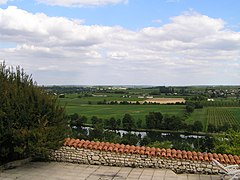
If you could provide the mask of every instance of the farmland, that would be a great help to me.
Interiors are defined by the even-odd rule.
[[[108,119],[112,117],[118,119],[122,119],[125,113],[131,114],[136,121],[140,119],[143,121],[143,125],[145,125],[145,116],[150,112],[160,112],[164,115],[174,115],[184,117],[186,124],[194,124],[195,121],[200,121],[203,125],[203,131],[207,131],[209,124],[213,125],[217,128],[220,128],[226,125],[230,127],[237,127],[240,122],[240,102],[236,97],[238,92],[237,88],[231,90],[213,90],[212,88],[204,90],[202,87],[194,88],[188,88],[182,87],[178,88],[169,87],[168,89],[161,87],[156,88],[129,88],[118,90],[103,88],[84,89],[78,92],[65,93],[63,98],[59,98],[60,105],[65,106],[67,114],[79,113],[77,114],[87,116],[89,124],[91,116],[96,116],[103,119]],[[213,102],[208,102],[206,98],[200,101],[204,108],[196,108],[193,112],[186,116],[186,112],[185,105],[181,103],[177,105],[170,104],[155,104],[161,101],[165,101],[168,103],[176,102],[182,100],[187,101],[193,97],[198,96],[198,93],[205,94],[203,97],[216,96],[220,96],[215,98]],[[71,91],[75,91],[77,89],[72,87]],[[141,104],[144,102],[149,102],[146,104]],[[168,91],[163,94],[162,91]],[[121,105],[120,102],[126,102]],[[219,89],[223,89],[223,87],[219,87]],[[236,95],[232,95],[234,91]],[[149,98],[150,96],[155,98]],[[134,104],[138,102],[140,104]],[[160,101],[156,102],[156,100]]]
[[[207,111],[207,121],[209,124],[213,124],[217,127],[222,126],[226,123],[227,123],[232,126],[237,125],[239,122],[235,116],[234,115],[230,110],[227,110],[230,108],[208,108]]]
[[[161,112],[162,114],[177,115],[181,116],[184,113],[185,107],[184,105],[87,105],[89,104],[81,105],[72,105],[70,104],[66,106],[66,110],[68,114],[78,113],[78,114],[86,116],[89,120],[92,116],[96,116],[100,118],[107,119],[113,117],[117,119],[122,119],[123,115],[127,113],[131,114],[135,120],[141,119],[144,120],[146,115],[150,112]]]
[[[205,107],[207,108],[199,109],[195,110],[187,120],[188,123],[192,123],[197,120],[201,121],[202,122],[204,127],[204,131],[206,131],[209,124],[211,124],[217,127],[220,127],[225,125],[232,126],[238,126],[240,122],[240,108],[236,107]]]

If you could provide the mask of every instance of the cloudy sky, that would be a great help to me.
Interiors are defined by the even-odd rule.
[[[234,0],[113,0],[0,0],[0,62],[5,61],[7,65],[13,66],[20,65],[28,74],[32,74],[35,80],[42,85],[136,85],[240,85],[240,0]]]

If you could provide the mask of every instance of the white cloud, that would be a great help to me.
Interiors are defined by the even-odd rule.
[[[160,19],[156,19],[151,21],[153,22],[151,23],[161,24],[162,22],[162,20]]]
[[[110,4],[126,3],[129,1],[127,0],[37,0],[37,2],[42,3],[49,5],[56,6],[72,7],[76,7],[91,6],[102,6]]]
[[[1,4],[5,4],[9,1],[7,0],[0,0],[0,6]]]
[[[95,25],[91,26],[84,25],[82,20],[75,20],[62,17],[50,17],[41,13],[33,14],[15,7],[9,7],[6,9],[0,9],[0,40],[1,44],[17,44],[17,47],[8,47],[0,46],[0,60],[4,59],[11,65],[21,65],[34,75],[39,83],[62,84],[151,84],[181,85],[184,84],[240,84],[240,78],[239,66],[240,62],[240,33],[229,30],[225,28],[224,20],[211,18],[207,16],[195,13],[187,13],[171,18],[171,22],[158,27],[147,27],[137,31],[133,31],[116,26],[112,27]]]

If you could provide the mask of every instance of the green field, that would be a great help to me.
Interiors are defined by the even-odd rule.
[[[194,121],[198,120],[202,122],[204,127],[205,132],[207,129],[208,124],[212,124],[218,127],[222,126],[227,123],[228,124],[232,126],[237,125],[240,123],[240,108],[238,107],[205,107],[207,108],[200,109],[196,109],[187,120],[187,122],[192,124]]]
[[[129,92],[128,98],[123,98],[127,94],[104,93],[91,93],[95,95],[95,96],[86,97],[84,94],[66,94],[65,98],[59,98],[60,105],[65,106],[67,114],[79,113],[77,114],[87,116],[89,124],[92,116],[96,116],[103,119],[108,119],[112,117],[119,119],[123,118],[124,114],[128,113],[132,115],[135,120],[142,119],[145,125],[145,116],[150,112],[160,112],[164,115],[168,114],[173,115],[183,116],[185,111],[185,105],[113,105],[105,104],[99,105],[98,102],[123,101],[141,101],[145,99],[139,99],[138,96],[139,94],[135,92]],[[203,122],[203,130],[207,132],[208,124],[210,123],[218,127],[222,126],[227,123],[232,126],[240,123],[240,107],[216,107],[216,106],[229,104],[236,103],[230,98],[226,100],[224,98],[214,102],[214,106],[206,106],[202,109],[195,109],[193,113],[186,119],[186,124],[192,124],[197,120]]]
[[[114,101],[140,101],[144,99],[139,99],[137,95],[131,95],[131,97],[129,98],[124,98],[122,97],[126,94],[118,94],[110,93],[112,94],[106,93],[101,93],[97,94],[95,94],[99,96],[91,97],[85,97],[80,94],[67,94],[65,98],[61,98],[59,99],[61,104],[64,105],[64,104],[73,105],[85,104],[89,104],[90,101],[92,105],[93,104],[97,104],[98,102],[106,100],[107,102]],[[102,97],[99,95],[103,95]]]
[[[93,116],[97,116],[97,117],[105,119],[109,118],[114,117],[117,119],[122,119],[124,115],[124,114],[128,113],[132,115],[135,120],[140,119],[144,120],[146,115],[150,112],[161,112],[162,114],[177,115],[183,115],[183,114],[185,110],[185,106],[183,105],[92,105],[84,104],[86,105],[80,104],[81,105],[67,104],[66,109],[67,113],[70,114],[77,113],[81,115],[85,115],[89,119]]]

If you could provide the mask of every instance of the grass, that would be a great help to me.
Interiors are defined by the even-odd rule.
[[[102,95],[108,95],[105,97],[83,97],[85,96],[78,97],[82,94],[67,94],[65,98],[59,98],[60,105],[66,106],[67,114],[77,113],[84,116],[88,117],[90,124],[90,119],[92,116],[96,116],[100,118],[107,119],[113,117],[117,119],[123,119],[124,114],[128,113],[132,115],[135,120],[142,119],[143,121],[143,126],[145,123],[145,116],[150,112],[161,112],[164,116],[165,114],[182,116],[185,111],[185,105],[97,105],[98,102],[106,100],[107,102],[114,101],[141,101],[144,99],[138,99],[137,95],[131,92],[131,98],[122,98],[126,94],[104,93],[98,93]],[[193,113],[186,119],[186,123],[193,124],[196,120],[203,122],[203,131],[207,131],[208,123],[213,122],[213,121],[208,114],[209,112],[216,113],[212,115],[215,116],[217,120],[215,125],[219,125],[219,121],[222,125],[226,122],[232,125],[233,121],[228,119],[230,118],[235,119],[235,123],[240,123],[240,107],[205,107],[202,109],[195,109]],[[233,101],[232,99],[223,101],[225,103],[232,103]],[[227,117],[223,118],[223,114],[228,114]],[[222,100],[213,103],[219,104],[217,103],[222,101]],[[88,102],[91,101],[91,104]]]
[[[191,124],[192,124],[196,121],[201,121],[203,125],[203,130],[206,131],[207,125],[208,124],[207,119],[207,108],[202,108],[204,109],[195,109],[194,111],[186,121],[186,123]]]
[[[85,115],[89,119],[93,116],[97,116],[97,117],[105,119],[113,117],[117,119],[122,119],[124,115],[124,114],[128,113],[132,115],[133,116],[135,120],[141,119],[144,121],[146,115],[150,112],[161,112],[162,114],[177,115],[183,115],[185,109],[185,105],[86,105],[88,104],[82,105],[78,105],[70,104],[66,106],[66,110],[68,114],[70,114],[77,113],[81,115]]]
[[[141,101],[144,99],[139,99],[137,95],[131,95],[131,97],[129,98],[124,98],[122,97],[126,94],[122,94],[106,93],[100,93],[95,95],[106,95],[106,97],[100,97],[96,96],[88,97],[78,97],[82,95],[78,94],[67,94],[65,98],[59,98],[61,104],[63,105],[67,103],[68,104],[72,105],[72,104],[76,105],[83,104],[89,104],[90,101],[92,104],[96,104],[101,101],[102,103],[105,99],[107,102],[114,101]]]

